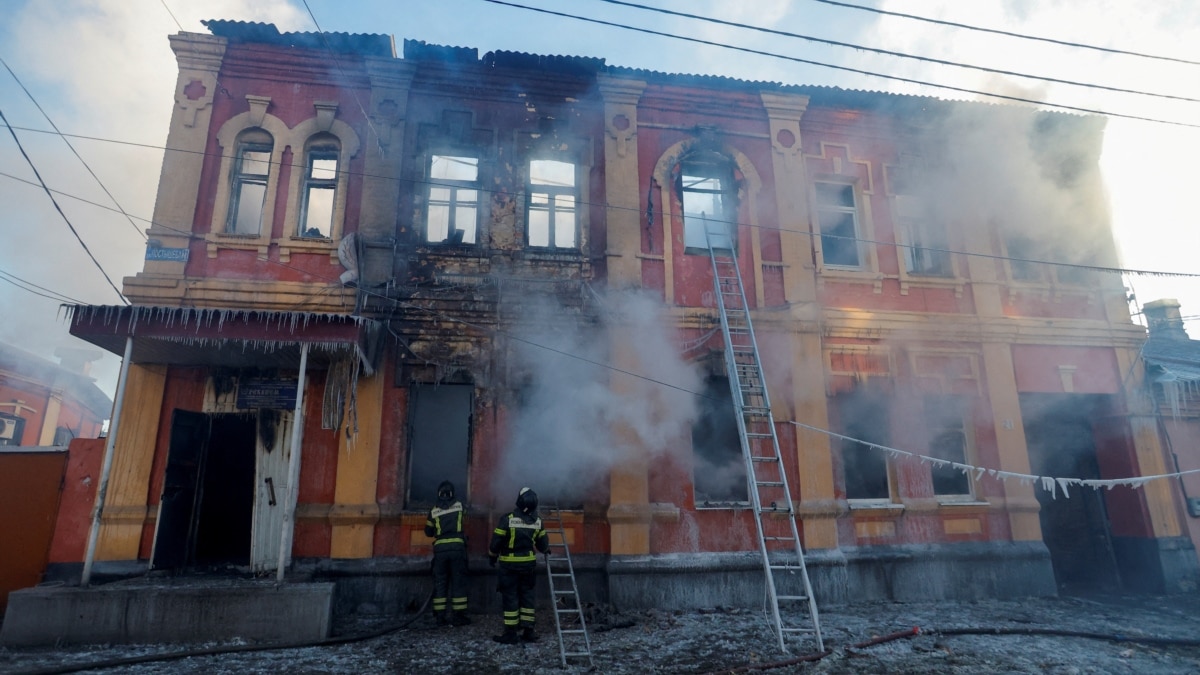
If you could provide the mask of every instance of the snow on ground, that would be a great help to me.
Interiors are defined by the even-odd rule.
[[[840,675],[854,673],[1053,673],[1200,673],[1200,594],[1161,596],[1097,596],[961,602],[874,603],[822,608],[821,620],[829,655],[813,663],[784,666],[767,672]],[[539,612],[541,641],[530,645],[500,645],[489,639],[500,632],[500,617],[476,615],[473,625],[457,628],[434,627],[429,616],[421,616],[405,630],[342,645],[212,655],[86,671],[96,673],[189,673],[199,675],[255,673],[561,673],[558,643],[547,611]],[[764,666],[815,650],[810,640],[785,654],[778,650],[765,612],[718,608],[696,611],[590,612],[590,631],[596,672],[616,674],[730,672],[749,666]],[[0,673],[52,672],[72,665],[183,649],[169,644],[0,650]],[[1191,645],[1150,644],[1079,637],[1022,634],[944,635],[936,631],[967,628],[1033,632],[1048,630],[1189,640]],[[386,624],[360,621],[338,625],[338,632],[348,636],[380,631]],[[852,645],[918,627],[920,634],[870,646]],[[586,666],[574,665],[566,672],[587,672]],[[190,649],[219,647],[208,644],[186,647]]]

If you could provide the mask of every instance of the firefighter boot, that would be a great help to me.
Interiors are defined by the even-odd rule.
[[[521,641],[528,643],[536,642],[539,638],[532,626],[528,626],[523,629],[521,637]]]
[[[511,626],[506,626],[503,634],[498,636],[493,636],[493,640],[502,644],[517,644],[520,640],[516,628]]]

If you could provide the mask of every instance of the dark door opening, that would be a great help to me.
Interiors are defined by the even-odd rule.
[[[244,414],[209,415],[175,409],[172,418],[172,426],[155,544],[151,565],[155,569],[177,569],[192,565],[216,566],[225,565],[248,565],[250,555],[254,490],[256,432],[256,416]]]
[[[1043,540],[1049,550],[1058,588],[1064,594],[1087,593],[1120,590],[1121,584],[1115,558],[1109,521],[1103,496],[1098,490],[1072,487],[1069,498],[1059,493],[1054,499],[1044,490],[1036,489]],[[1103,397],[1092,395],[1051,394],[1021,394],[1020,402],[1032,471],[1035,475],[1087,479],[1100,479],[1093,423],[1103,404]]]
[[[411,392],[411,410],[409,422],[409,472],[408,505],[424,507],[435,503],[437,486],[442,480],[450,480],[456,487],[456,497],[466,503],[470,494],[467,471],[470,458],[470,442],[474,387],[468,384],[418,384],[413,385]]]

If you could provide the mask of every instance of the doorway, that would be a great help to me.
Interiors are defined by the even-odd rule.
[[[178,569],[186,567],[217,568],[249,565],[255,496],[256,414],[205,414],[175,409],[172,416],[172,428],[151,567],[155,569]]]
[[[1110,524],[1103,495],[1098,490],[1073,486],[1068,497],[1060,493],[1054,499],[1044,490],[1035,490],[1040,506],[1039,516],[1044,542],[1049,550],[1059,592],[1066,594],[1081,594],[1120,590],[1121,582],[1114,553]],[[1094,423],[1104,406],[1105,397],[1097,395],[1052,394],[1020,394],[1020,403],[1032,472],[1036,475],[1094,480],[1101,478],[1097,459]]]

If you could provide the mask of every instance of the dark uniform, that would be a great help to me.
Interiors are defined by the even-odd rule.
[[[424,530],[426,535],[434,538],[433,547],[434,551],[433,568],[434,585],[433,610],[438,624],[446,624],[447,590],[450,598],[454,625],[465,625],[471,623],[466,614],[468,606],[466,584],[467,560],[466,539],[464,531],[464,506],[454,498],[454,485],[447,480],[439,485],[437,504],[430,512]]]
[[[531,642],[538,639],[534,631],[535,615],[536,552],[548,553],[549,549],[548,538],[537,512],[537,496],[530,488],[522,488],[516,503],[517,509],[503,516],[493,533],[489,548],[490,564],[500,563],[497,589],[502,595],[503,616],[505,629],[504,634],[492,638],[500,643],[513,644],[521,640]],[[517,626],[524,629],[518,638]]]

